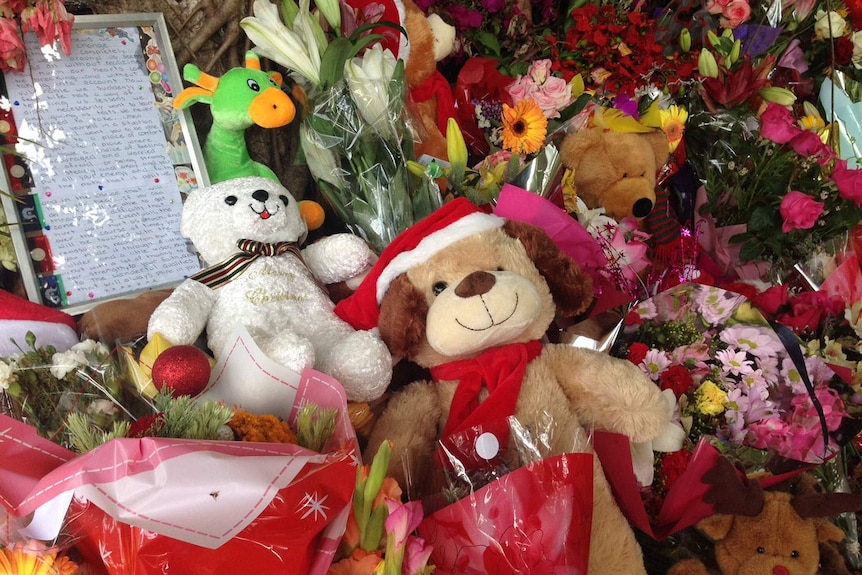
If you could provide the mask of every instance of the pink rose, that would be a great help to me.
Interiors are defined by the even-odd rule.
[[[707,0],[706,7],[707,11],[711,14],[722,14],[724,11],[726,6],[729,4],[730,0]]]
[[[747,0],[732,0],[725,8],[722,13],[721,24],[724,27],[735,28],[750,18],[751,10]]]
[[[824,210],[824,203],[816,201],[808,195],[798,191],[789,191],[782,200],[780,207],[780,213],[784,221],[781,230],[785,233],[795,229],[809,229],[814,226],[817,220]]]
[[[802,130],[788,142],[790,146],[797,154],[807,157],[816,157],[831,156],[833,152],[831,148],[822,142],[820,138],[816,133],[806,130]]]
[[[62,50],[67,56],[71,54],[71,28],[75,17],[67,12],[62,0],[37,0],[35,7],[24,10],[21,16],[24,31],[33,31],[37,36],[42,46],[52,45],[56,40],[60,40]]]
[[[552,62],[548,59],[534,61],[529,68],[528,74],[536,84],[541,84],[549,78],[551,74],[551,68]]]
[[[522,100],[533,97],[534,93],[539,90],[539,86],[533,82],[531,78],[527,76],[520,77],[506,88],[506,90],[512,99],[512,104],[513,106]]]
[[[560,116],[559,111],[572,102],[572,95],[570,87],[563,79],[556,77],[548,77],[537,92],[535,92],[532,96],[542,110],[546,118],[556,118]]]
[[[2,18],[0,21],[0,68],[3,72],[16,71],[23,71],[26,60],[26,54],[25,47],[22,40],[19,35],[16,23],[10,19]]]
[[[835,183],[841,197],[854,202],[858,206],[862,206],[862,169],[847,169],[847,160],[841,159],[837,159],[831,177]]]
[[[802,131],[796,124],[794,119],[789,109],[783,106],[770,101],[765,111],[760,116],[761,123],[760,134],[764,138],[779,144],[783,144],[788,142]]]

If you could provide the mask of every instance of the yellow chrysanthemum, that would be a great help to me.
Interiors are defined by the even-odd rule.
[[[706,380],[696,391],[696,409],[701,413],[707,415],[719,415],[725,411],[727,402],[727,393],[712,381]]]
[[[538,104],[532,99],[523,99],[512,108],[503,103],[502,119],[503,133],[503,148],[519,154],[531,154],[540,150],[543,146],[547,130],[547,120]]]
[[[659,110],[662,131],[666,134],[668,141],[670,153],[674,151],[682,139],[684,133],[685,123],[688,117],[688,113],[684,108],[673,105],[665,109]]]

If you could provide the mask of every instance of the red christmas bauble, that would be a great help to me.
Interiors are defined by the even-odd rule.
[[[197,347],[190,345],[175,345],[160,353],[152,365],[152,375],[153,383],[157,390],[162,391],[173,390],[173,396],[187,395],[194,396],[202,392],[209,382],[211,370],[210,364],[207,354]]]

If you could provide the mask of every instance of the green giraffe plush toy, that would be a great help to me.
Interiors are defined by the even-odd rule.
[[[288,94],[280,89],[284,78],[279,72],[262,72],[259,57],[250,50],[246,54],[245,67],[232,68],[219,78],[205,73],[193,64],[187,64],[183,70],[183,78],[196,86],[186,88],[175,97],[174,106],[178,109],[183,109],[199,102],[210,104],[213,123],[204,145],[204,158],[211,183],[215,184],[230,179],[249,176],[260,176],[279,181],[274,172],[266,166],[250,158],[245,139],[245,130],[255,124],[264,128],[276,128],[284,126],[293,121],[296,115],[296,107]]]

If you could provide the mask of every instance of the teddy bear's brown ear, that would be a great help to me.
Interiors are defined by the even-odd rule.
[[[651,132],[645,133],[642,136],[649,144],[653,150],[655,157],[657,170],[661,168],[667,161],[670,154],[668,144],[668,140],[666,134],[662,131],[659,130]]]
[[[429,308],[424,296],[410,282],[406,275],[402,274],[392,281],[381,304],[378,320],[378,326],[381,338],[387,345],[392,355],[398,358],[412,359],[415,353],[425,338],[425,320]]]
[[[573,317],[587,310],[593,302],[594,295],[592,279],[584,273],[576,262],[560,250],[546,232],[540,228],[526,223],[509,220],[503,226],[504,231],[510,236],[520,240],[534,264],[547,282],[558,311],[563,317]]]
[[[562,161],[565,166],[573,170],[577,170],[581,160],[587,149],[598,144],[601,138],[599,130],[591,129],[584,129],[571,133],[565,136],[560,145],[560,156]]]

